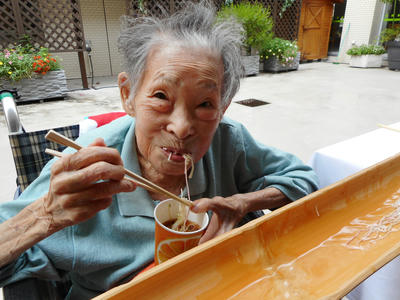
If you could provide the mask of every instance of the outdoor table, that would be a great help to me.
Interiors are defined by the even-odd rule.
[[[400,132],[393,131],[385,128],[381,128],[318,150],[314,152],[309,162],[319,177],[320,181],[320,187],[322,188],[336,182],[361,170],[379,162],[400,152]],[[376,272],[347,295],[348,300],[370,299],[375,300],[400,299],[400,255]],[[388,126],[393,128],[400,129],[400,122]]]

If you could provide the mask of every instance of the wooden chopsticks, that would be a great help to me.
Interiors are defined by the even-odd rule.
[[[397,132],[400,132],[400,129],[395,128],[382,124],[378,124],[379,127],[383,128]]]
[[[149,186],[143,183],[132,179],[126,176],[125,175],[125,179],[133,182],[137,185],[150,191],[158,193],[157,192],[157,191]],[[46,148],[45,150],[45,154],[46,153],[53,156],[60,158],[64,155],[66,155],[63,153],[52,149]]]
[[[125,174],[133,178],[135,183],[144,188],[152,192],[156,192],[164,195],[178,201],[183,204],[190,207],[194,204],[192,202],[186,199],[181,198],[159,186],[135,173],[129,170],[125,169]],[[51,130],[46,134],[45,138],[52,141],[62,145],[70,147],[79,150],[83,148],[78,144],[64,136],[58,133],[53,130]],[[55,156],[59,156],[60,152],[49,149],[46,149],[46,153]]]

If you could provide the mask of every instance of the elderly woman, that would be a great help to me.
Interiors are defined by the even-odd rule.
[[[121,73],[118,78],[123,106],[128,115],[81,137],[78,142],[86,147],[77,152],[67,150],[67,155],[46,165],[40,176],[19,198],[0,207],[0,241],[0,283],[4,285],[29,277],[36,277],[57,280],[68,274],[72,282],[68,297],[72,299],[90,298],[130,279],[154,259],[154,200],[163,200],[162,196],[145,191],[124,178],[124,167],[140,174],[151,181],[175,194],[180,194],[185,187],[185,165],[184,154],[190,154],[195,162],[194,175],[190,182],[191,198],[196,200],[192,209],[196,212],[212,210],[213,216],[202,242],[233,228],[250,212],[280,207],[315,190],[317,185],[314,173],[294,156],[257,143],[243,126],[222,116],[239,88],[241,69],[239,51],[242,27],[233,21],[215,23],[215,11],[206,3],[189,5],[185,10],[163,19],[144,18],[129,22],[119,38],[120,48],[126,60],[126,72]]]

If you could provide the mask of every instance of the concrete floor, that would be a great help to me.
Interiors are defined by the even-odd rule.
[[[376,129],[378,123],[389,124],[400,122],[400,72],[390,71],[386,68],[372,69],[359,69],[327,62],[300,64],[299,70],[294,72],[260,75],[243,79],[240,91],[227,111],[226,115],[243,123],[260,142],[294,153],[306,163],[315,150]],[[122,110],[120,105],[118,89],[114,87],[95,90],[78,90],[71,92],[66,100],[40,103],[18,106],[21,120],[28,131],[73,124],[79,122],[83,117],[106,112]],[[0,202],[11,200],[15,189],[15,179],[16,175],[7,135],[7,127],[2,111],[0,111]],[[271,104],[255,107],[249,107],[234,103],[249,98],[254,98],[268,102]],[[95,87],[116,85],[116,77],[95,79]],[[68,82],[71,89],[79,88],[81,84],[79,80]]]

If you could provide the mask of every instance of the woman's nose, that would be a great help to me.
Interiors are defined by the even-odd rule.
[[[193,135],[195,131],[193,120],[190,113],[186,108],[182,107],[175,107],[173,111],[170,116],[169,121],[166,127],[167,131],[173,134],[178,138],[182,140],[187,138]]]

